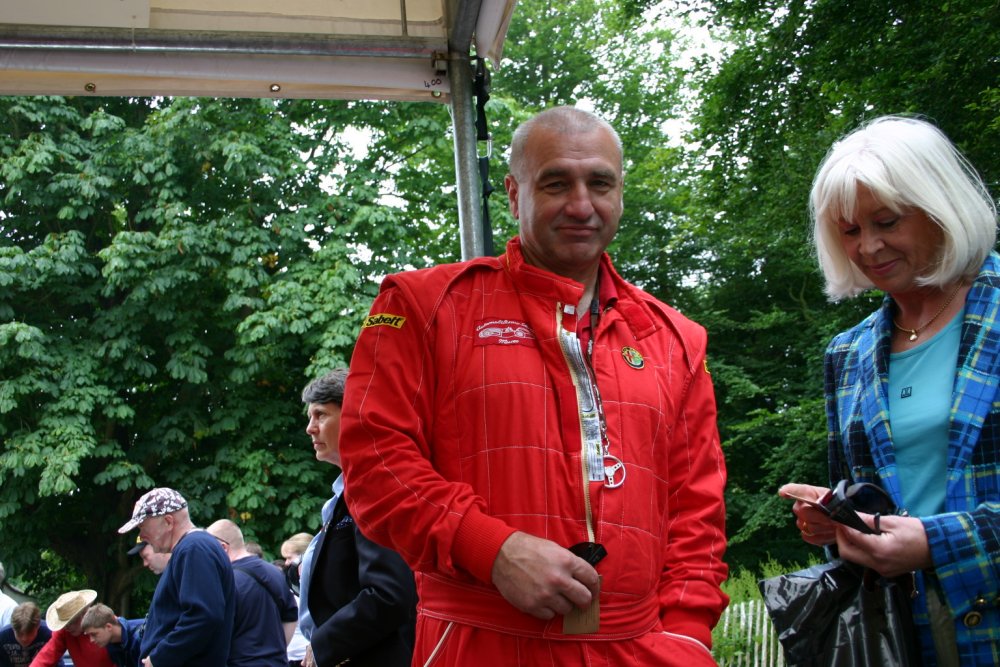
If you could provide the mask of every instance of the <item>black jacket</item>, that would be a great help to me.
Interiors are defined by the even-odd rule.
[[[318,667],[332,667],[349,657],[351,667],[408,667],[411,663],[414,640],[417,595],[412,572],[398,554],[365,538],[358,530],[341,496],[334,509],[333,517],[323,530],[315,551],[314,566],[309,585],[308,598],[309,609],[316,626],[310,641]]]

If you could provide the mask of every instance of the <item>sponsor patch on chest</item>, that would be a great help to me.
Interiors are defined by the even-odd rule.
[[[633,347],[623,347],[621,351],[622,356],[627,365],[632,368],[638,370],[642,369],[645,365],[645,361],[641,353]]]
[[[536,347],[536,338],[534,333],[526,322],[499,318],[491,318],[476,322],[474,342],[474,346],[499,345],[503,346],[524,345],[531,347]]]

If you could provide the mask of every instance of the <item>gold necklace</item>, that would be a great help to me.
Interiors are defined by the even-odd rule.
[[[903,327],[899,325],[895,318],[892,319],[893,325],[899,330],[909,334],[908,341],[914,341],[918,339],[919,334],[938,318],[950,304],[959,290],[964,286],[964,281],[960,281],[958,285],[938,311],[926,322],[915,329]]]

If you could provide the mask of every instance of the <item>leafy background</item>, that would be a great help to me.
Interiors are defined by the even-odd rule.
[[[138,495],[155,485],[174,486],[188,496],[196,524],[229,516],[275,557],[281,542],[296,531],[315,531],[333,472],[314,462],[298,393],[309,379],[348,360],[360,320],[385,274],[459,259],[451,126],[446,106],[306,100],[0,97],[0,557],[13,581],[46,603],[68,587],[92,586],[123,616],[143,614],[154,579],[125,554],[129,538],[116,535]],[[831,142],[866,118],[886,113],[920,113],[940,124],[979,168],[995,193],[1000,179],[1000,58],[1000,6],[991,1],[785,0],[574,0],[564,3],[519,1],[487,108],[495,147],[506,147],[515,124],[550,104],[586,104],[620,130],[626,150],[626,209],[612,253],[623,274],[707,327],[730,481],[727,493],[730,563],[739,579],[817,557],[799,539],[776,488],[784,481],[826,482],[821,362],[825,341],[876,306],[876,293],[836,305],[826,302],[810,248],[807,195],[812,174]],[[500,184],[506,165],[503,153],[494,155],[491,209],[497,253],[515,230]],[[702,50],[687,40],[708,32],[715,46]]]

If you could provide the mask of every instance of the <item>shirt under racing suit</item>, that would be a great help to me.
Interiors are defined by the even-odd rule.
[[[655,634],[697,647],[696,663],[668,642],[657,640],[654,654],[665,664],[709,664],[710,632],[728,601],[719,587],[726,575],[723,494],[725,467],[717,432],[714,393],[705,360],[705,330],[619,277],[604,254],[600,279],[612,280],[617,299],[602,306],[590,352],[578,344],[576,305],[584,292],[582,284],[526,264],[515,237],[505,255],[388,276],[365,321],[355,349],[343,407],[340,443],[351,511],[365,535],[397,550],[416,573],[419,599],[415,665],[441,647],[436,633],[446,629],[448,643],[462,644],[461,632],[489,632],[541,642],[519,644],[517,662],[525,665],[524,651],[548,652],[554,644],[604,644],[602,650],[631,651],[627,641]],[[600,629],[594,634],[565,635],[560,617],[543,622],[506,603],[491,582],[491,567],[504,540],[519,530],[568,546],[588,540],[603,543],[609,555],[596,566],[601,578]],[[624,480],[615,488],[605,487],[603,466],[624,463]],[[479,665],[508,664],[511,656],[491,655],[480,640],[475,658]],[[594,413],[607,438],[593,438]],[[596,378],[597,393],[588,395],[589,377]]]

